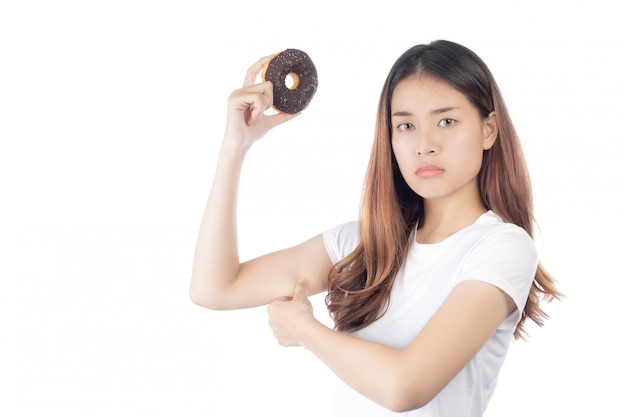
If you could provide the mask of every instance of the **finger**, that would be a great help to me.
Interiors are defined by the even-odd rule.
[[[309,283],[307,279],[300,279],[296,284],[293,297],[294,299],[299,298],[307,298],[308,294],[308,289]]]
[[[252,86],[248,88],[235,91],[229,98],[229,107],[234,110],[240,111],[244,111],[246,115],[245,119],[248,125],[255,120],[268,109],[272,106],[272,88],[271,83],[267,82]]]
[[[276,54],[271,55],[267,56],[260,59],[248,69],[244,80],[243,87],[247,87],[251,86],[255,84],[256,78],[259,73],[265,64],[269,62]]]
[[[235,107],[241,103],[248,103],[255,101],[258,103],[263,103],[263,107],[268,108],[272,105],[273,91],[272,83],[268,81],[236,90],[229,96],[230,104],[235,105]]]
[[[294,298],[291,296],[283,296],[276,299],[267,305],[266,312],[267,310],[268,317],[270,321],[270,326],[274,315],[279,313],[280,305],[285,302],[291,301]]]

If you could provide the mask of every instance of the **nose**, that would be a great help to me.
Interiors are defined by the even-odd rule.
[[[430,155],[434,155],[436,152],[436,150],[434,148],[430,147],[431,148],[427,148],[421,149],[423,148],[418,148],[416,151],[417,155],[422,156]]]
[[[433,155],[438,153],[438,146],[435,141],[431,132],[425,131],[427,129],[423,129],[417,136],[416,145],[415,151],[418,156],[424,156]]]

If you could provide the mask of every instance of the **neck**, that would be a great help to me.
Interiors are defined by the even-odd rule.
[[[416,241],[419,243],[436,243],[441,241],[462,229],[472,224],[483,214],[487,211],[481,202],[477,192],[469,198],[457,198],[423,199],[424,209],[424,215],[420,222],[416,235]]]

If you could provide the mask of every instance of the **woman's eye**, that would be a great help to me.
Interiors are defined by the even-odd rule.
[[[445,118],[445,119],[440,120],[438,124],[439,127],[446,127],[451,125],[455,123],[456,121],[453,119],[449,118]]]
[[[402,123],[398,125],[398,129],[402,131],[407,131],[412,129],[413,127],[414,126],[410,123]]]

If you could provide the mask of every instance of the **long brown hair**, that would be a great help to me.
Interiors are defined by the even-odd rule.
[[[356,249],[334,267],[329,274],[329,290],[326,303],[338,331],[354,331],[367,326],[382,316],[386,311],[395,277],[405,261],[412,230],[423,217],[423,199],[411,190],[400,173],[391,145],[391,96],[396,85],[406,77],[416,74],[427,75],[445,81],[465,95],[485,118],[495,110],[497,119],[498,137],[491,149],[484,151],[482,166],[477,179],[480,197],[484,206],[499,215],[503,220],[521,226],[532,238],[534,225],[532,195],[529,176],[519,140],[496,82],[485,63],[469,49],[454,42],[440,40],[427,44],[414,46],[403,54],[394,64],[383,87],[379,102],[373,147],[366,173],[362,199],[359,226],[360,242]],[[542,299],[550,300],[561,297],[552,277],[539,265],[521,319],[515,331],[516,339],[525,335],[524,322],[529,318],[540,326],[548,316],[539,305]]]

